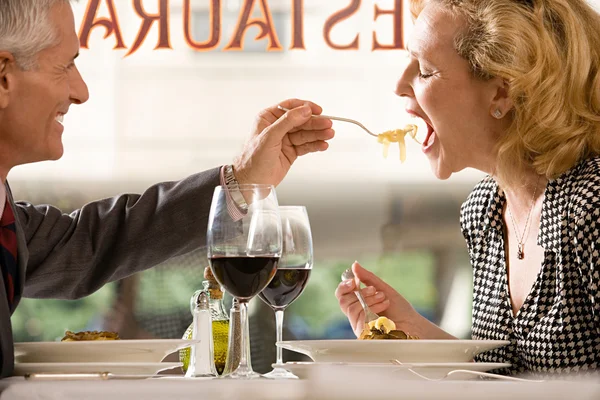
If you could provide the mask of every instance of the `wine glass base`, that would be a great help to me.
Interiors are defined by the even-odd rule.
[[[264,379],[261,374],[255,372],[249,369],[240,371],[239,367],[238,370],[235,371],[229,374],[222,376],[222,379],[238,379],[243,380],[260,379]]]
[[[275,367],[273,370],[268,373],[261,375],[265,378],[272,379],[298,379],[298,377],[290,372],[282,368]]]
[[[189,376],[185,375],[184,377],[185,379],[198,380],[209,380],[216,379],[219,377],[212,375],[205,375]]]

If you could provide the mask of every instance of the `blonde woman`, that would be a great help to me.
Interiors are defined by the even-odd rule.
[[[571,373],[591,373],[597,370],[600,360],[600,24],[600,16],[583,0],[412,0],[411,4],[415,25],[409,44],[410,61],[397,84],[397,94],[407,99],[407,111],[423,119],[429,125],[428,135],[422,148],[439,180],[470,166],[490,175],[476,186],[461,209],[461,224],[474,272],[472,339],[507,339],[512,345],[479,356],[480,361],[512,363],[512,368],[498,372],[512,374],[527,373],[555,376]],[[404,298],[380,279],[356,263],[352,266],[356,276],[368,286],[363,291],[373,311],[391,318],[399,328],[424,339],[452,339],[450,335],[420,316]],[[362,329],[362,309],[353,293],[355,285],[350,281],[341,283],[335,293],[356,334]]]

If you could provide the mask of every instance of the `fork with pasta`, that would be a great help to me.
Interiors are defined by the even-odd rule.
[[[325,118],[345,122],[352,123],[360,127],[370,135],[376,137],[379,143],[383,144],[383,154],[386,159],[389,151],[389,145],[392,143],[398,143],[399,147],[401,164],[406,160],[406,148],[405,137],[407,134],[418,143],[421,144],[416,138],[418,127],[413,124],[408,124],[405,128],[401,129],[388,130],[380,134],[376,134],[367,128],[360,122],[352,119],[328,115],[313,115],[313,118]],[[282,106],[278,106],[279,109],[286,112],[290,110]]]

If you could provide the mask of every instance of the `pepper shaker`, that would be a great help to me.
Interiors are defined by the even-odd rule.
[[[223,376],[230,374],[236,370],[239,365],[242,351],[241,344],[241,315],[240,306],[238,300],[234,297],[230,312],[229,331],[229,335],[227,357],[224,371],[223,372]],[[249,329],[246,325],[248,339],[249,337]],[[247,345],[249,347],[249,339]],[[248,359],[248,365],[250,366]]]

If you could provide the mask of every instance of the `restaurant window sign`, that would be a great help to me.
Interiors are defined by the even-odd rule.
[[[307,50],[304,39],[304,0],[289,0],[289,9],[285,13],[272,11],[268,0],[241,0],[237,15],[232,19],[224,0],[204,0],[202,11],[193,10],[200,1],[181,0],[183,21],[182,27],[186,45],[194,51],[205,52],[216,52],[255,51],[259,43],[268,52],[280,52],[288,50]],[[171,42],[171,0],[130,0],[129,5],[139,18],[139,27],[134,37],[125,37],[120,25],[118,10],[115,6],[118,0],[88,0],[85,12],[79,29],[80,46],[89,50],[89,41],[92,30],[104,29],[104,39],[114,41],[116,50],[127,50],[126,57],[132,55],[154,37],[156,41],[154,49],[173,49]],[[360,13],[369,13],[371,20],[392,25],[393,37],[386,42],[377,36],[376,31],[372,32],[370,47],[372,51],[404,50],[403,33],[403,17],[408,11],[403,0],[394,0],[386,3],[387,7],[375,1],[349,0],[324,21],[322,28],[322,40],[332,49],[341,51],[348,50],[357,50],[359,46],[359,33],[353,34],[344,42],[332,40],[331,32],[338,25],[343,24],[345,20]],[[259,34],[249,40],[246,36],[247,30],[253,26],[259,29]],[[280,39],[281,35],[290,35],[289,47],[284,48]],[[145,6],[151,3],[157,8],[154,12],[148,12]],[[199,41],[194,32],[203,32],[207,35]],[[228,24],[233,24],[233,29],[224,29]],[[224,32],[232,32],[226,38]],[[287,17],[290,21],[282,21]],[[281,32],[284,28],[289,32]]]

